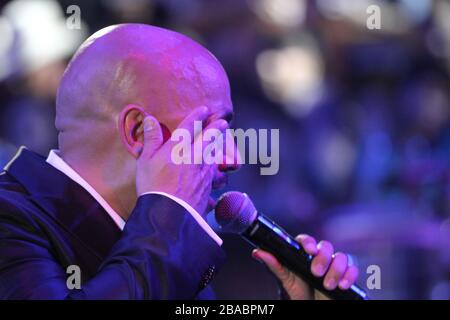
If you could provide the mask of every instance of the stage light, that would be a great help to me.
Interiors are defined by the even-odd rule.
[[[14,0],[6,5],[3,11],[4,18],[8,20],[14,30],[16,36],[18,61],[23,72],[32,72],[46,65],[69,56],[84,39],[87,32],[86,27],[83,27],[79,30],[71,30],[66,27],[66,20],[63,11],[56,1],[50,0]]]
[[[256,68],[264,90],[268,97],[274,101],[282,104],[289,113],[296,117],[302,117],[308,114],[314,107],[319,98],[321,93],[324,74],[324,67],[319,53],[311,47],[307,46],[289,46],[281,49],[274,49],[261,52],[256,59]]]
[[[300,25],[304,22],[306,14],[306,2],[303,0],[248,0],[249,6],[261,19],[282,27],[295,27]]]

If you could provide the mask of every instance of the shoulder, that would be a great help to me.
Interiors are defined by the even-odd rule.
[[[18,220],[22,222],[26,221],[32,223],[31,215],[30,213],[37,210],[36,206],[31,202],[30,197],[25,188],[13,178],[4,171],[3,170],[0,174],[0,223],[4,223],[6,221],[11,221]]]
[[[2,207],[7,205],[25,201],[28,197],[26,189],[18,182],[6,172],[2,171],[0,174],[0,204]]]

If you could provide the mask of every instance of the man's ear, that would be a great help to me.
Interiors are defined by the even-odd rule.
[[[145,117],[149,115],[140,105],[130,104],[123,108],[119,116],[119,121],[118,125],[122,141],[128,152],[132,154],[135,158],[139,157],[143,150],[144,144],[144,121]],[[154,130],[161,130],[161,128],[154,128]]]

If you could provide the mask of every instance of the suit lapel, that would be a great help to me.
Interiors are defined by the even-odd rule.
[[[121,231],[107,213],[91,195],[83,188],[64,174],[46,162],[44,158],[30,151],[22,146],[16,155],[4,169],[21,184],[30,195],[32,201],[49,215],[93,252],[102,260],[106,257],[111,248],[121,235]]]

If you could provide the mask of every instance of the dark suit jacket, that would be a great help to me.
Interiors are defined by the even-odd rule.
[[[22,147],[14,158],[0,175],[0,299],[189,299],[211,297],[204,289],[225,257],[223,251],[199,225],[185,209],[170,199],[159,195],[145,195],[140,197],[122,232],[104,210],[90,194],[64,174],[47,163],[44,158]],[[68,275],[65,269],[70,265],[80,266],[82,278],[81,289],[68,289],[66,282]]]

